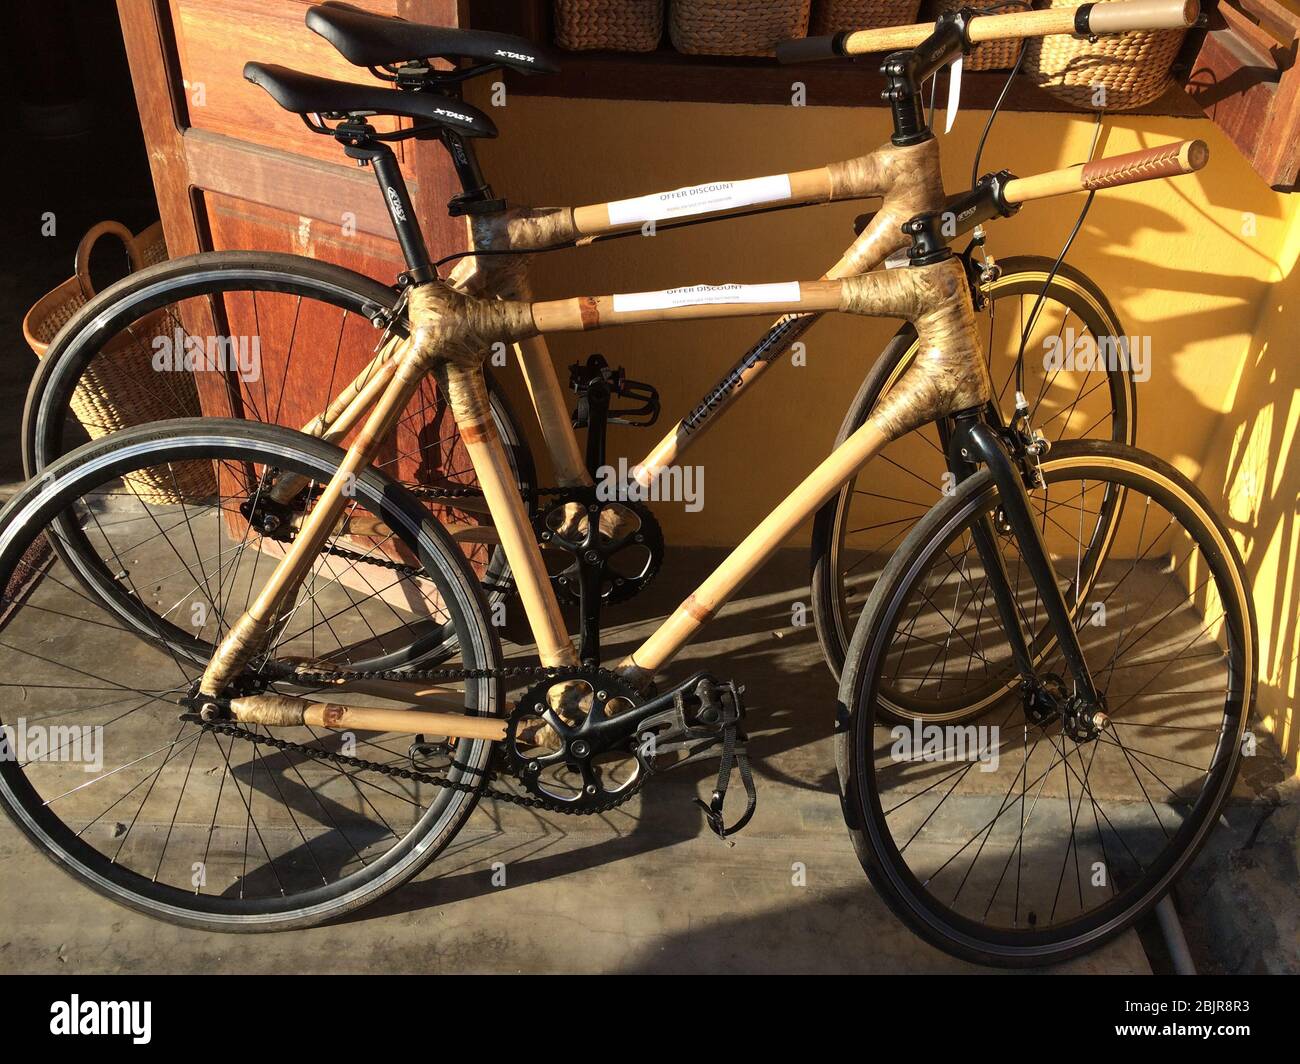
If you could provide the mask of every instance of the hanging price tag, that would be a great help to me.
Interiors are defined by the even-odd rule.
[[[964,62],[964,56],[960,56],[951,64],[948,85],[948,94],[945,119],[945,134],[951,131],[959,108],[961,88],[962,71]]]

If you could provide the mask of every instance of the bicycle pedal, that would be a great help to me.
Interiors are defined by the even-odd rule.
[[[588,357],[586,363],[575,363],[570,366],[570,389],[579,397],[572,421],[574,428],[589,428],[593,402],[599,407],[602,422],[638,427],[648,427],[657,421],[661,407],[660,397],[657,389],[649,383],[628,378],[623,367],[611,367],[603,356],[597,353]],[[634,405],[615,407],[609,402],[615,398],[628,400]]]
[[[661,408],[659,392],[652,384],[623,377],[615,394],[620,397],[633,400],[636,405],[624,407],[610,407],[608,419],[610,423],[638,427],[649,427],[657,422]]]
[[[425,740],[423,734],[417,734],[408,749],[408,757],[413,765],[438,757],[449,757],[452,752],[451,744],[444,742],[430,742]]]

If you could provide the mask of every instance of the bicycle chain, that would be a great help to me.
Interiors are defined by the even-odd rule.
[[[422,568],[395,561],[388,558],[327,544],[322,548],[322,552],[354,562],[363,562],[385,568],[409,577],[415,577],[423,572]],[[483,498],[482,489],[466,486],[447,486],[438,488],[421,485],[406,484],[402,485],[418,498],[436,501],[451,501],[462,498]],[[568,493],[569,488],[544,486],[522,490],[521,494],[526,500],[535,501],[538,496]],[[501,585],[500,590],[510,590],[509,585]]]
[[[536,797],[493,788],[486,785],[501,778],[493,772],[460,766],[483,778],[478,784],[471,784],[415,769],[399,768],[250,731],[233,723],[199,721],[202,730],[227,735],[259,746],[266,745],[280,751],[295,751],[317,761],[329,762],[394,778],[426,784],[530,808],[581,816],[600,814],[622,805],[641,789],[645,778],[613,800],[587,808],[577,809]],[[454,669],[292,672],[294,682],[309,685],[365,680],[414,680],[424,682],[446,682],[487,679],[553,678],[562,672],[578,672],[595,679],[619,680],[618,674],[604,668],[584,667],[577,669],[539,665],[509,666],[493,669]]]
[[[281,752],[291,750],[311,758],[389,777],[431,785],[531,808],[582,816],[604,813],[626,802],[642,788],[643,780],[614,800],[584,809],[577,809],[528,795],[522,795],[485,786],[499,778],[495,773],[477,769],[469,770],[483,778],[479,784],[469,784],[416,769],[404,769],[253,732],[239,726],[217,722],[201,722],[202,730],[226,735],[257,745],[266,745]],[[438,682],[458,682],[481,679],[545,679],[555,677],[561,669],[540,665],[532,666],[511,666],[495,669],[450,669],[369,671],[293,672],[294,681],[310,685],[367,680]],[[424,568],[329,544],[323,552],[348,560],[376,565],[411,577],[420,575]],[[483,493],[476,487],[405,485],[417,497],[439,501],[482,497]],[[520,492],[527,499],[566,493],[569,488],[542,486]],[[619,679],[617,674],[601,668],[582,668],[593,679]]]

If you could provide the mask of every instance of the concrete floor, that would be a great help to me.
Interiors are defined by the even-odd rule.
[[[655,779],[643,796],[605,816],[579,819],[484,803],[449,849],[422,877],[339,925],[267,936],[225,936],[189,931],[136,915],[84,889],[38,854],[7,821],[0,823],[0,893],[8,908],[0,940],[0,970],[15,972],[482,972],[637,971],[948,972],[977,970],[923,944],[875,896],[849,843],[836,794],[830,733],[837,688],[823,665],[812,627],[790,628],[791,605],[807,598],[804,556],[790,551],[760,575],[672,670],[677,677],[704,666],[747,685],[759,792],[759,813],[731,848],[709,835],[690,799],[711,789],[713,769],[705,765]],[[682,551],[671,557],[660,580],[637,602],[610,616],[616,622],[607,643],[608,657],[630,648],[684,594],[715,556],[711,551]],[[1135,932],[1067,967],[1069,971],[1143,973],[1151,966]]]

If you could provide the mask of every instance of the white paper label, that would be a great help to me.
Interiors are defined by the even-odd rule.
[[[717,182],[685,187],[656,194],[608,203],[610,225],[634,224],[731,209],[757,204],[788,199],[792,193],[788,175],[775,175],[745,180]]]
[[[945,117],[945,135],[951,131],[958,112],[960,99],[964,56],[957,58],[950,66],[947,103]]]
[[[884,268],[889,269],[904,267],[909,265],[908,248],[905,247],[893,253],[884,260]]]
[[[753,303],[798,303],[801,299],[799,282],[782,282],[778,283],[747,284],[696,285],[660,291],[619,294],[613,295],[613,308],[616,313],[664,309],[697,305],[711,305]]]

